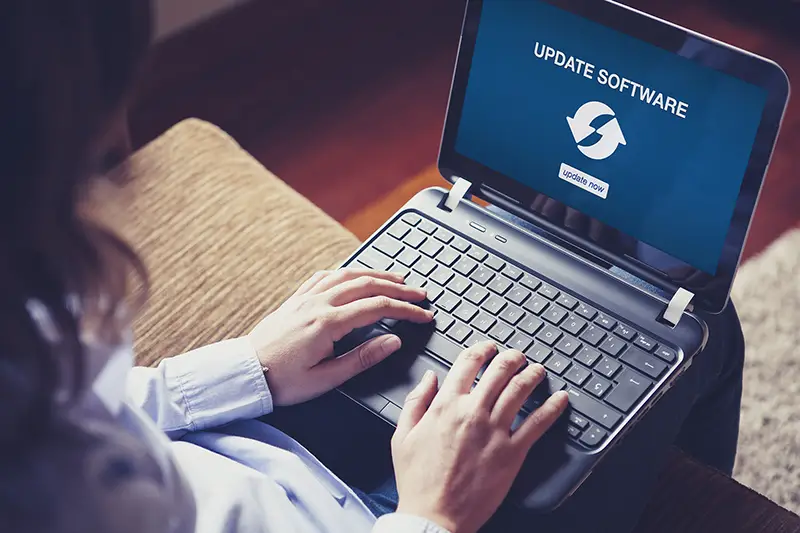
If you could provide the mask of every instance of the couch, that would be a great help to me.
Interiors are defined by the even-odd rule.
[[[134,155],[121,180],[124,200],[129,204],[129,216],[122,233],[141,254],[150,272],[150,300],[135,324],[137,365],[156,365],[161,358],[229,337],[243,335],[290,294],[298,284],[317,270],[334,267],[360,244],[353,235],[274,176],[214,125],[197,120],[183,121]],[[636,531],[640,533],[800,533],[800,518],[724,475],[701,465],[675,448]]]

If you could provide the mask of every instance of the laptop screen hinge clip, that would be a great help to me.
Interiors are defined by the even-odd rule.
[[[685,312],[692,310],[691,302],[695,295],[691,292],[681,287],[679,287],[667,306],[662,316],[660,317],[661,321],[672,327],[677,326]]]
[[[472,183],[460,177],[453,177],[456,178],[452,187],[439,205],[439,208],[451,213],[465,197],[469,198],[469,192],[472,186]]]

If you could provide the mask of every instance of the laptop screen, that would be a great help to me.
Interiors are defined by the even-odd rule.
[[[706,57],[699,63],[697,56],[710,50],[688,38],[676,54],[541,1],[484,0],[454,146],[456,152],[541,193],[528,207],[571,228],[579,229],[598,242],[608,238],[620,240],[626,254],[666,271],[681,263],[715,276],[768,95],[766,90],[708,66],[725,57]]]

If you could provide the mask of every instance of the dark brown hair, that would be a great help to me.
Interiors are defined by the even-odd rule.
[[[109,146],[107,138],[125,112],[134,79],[151,40],[151,11],[149,0],[4,0],[0,5],[0,230],[0,450],[31,445],[57,415],[56,392],[65,389],[73,399],[85,384],[84,355],[80,340],[82,305],[103,297],[107,305],[99,307],[108,319],[126,296],[126,276],[131,267],[143,274],[141,265],[129,247],[112,232],[80,215],[79,206],[94,178],[102,173]],[[35,300],[51,319],[55,335],[47,335],[29,313],[29,304]],[[81,304],[69,305],[70,297]]]

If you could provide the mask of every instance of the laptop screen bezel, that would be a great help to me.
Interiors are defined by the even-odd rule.
[[[453,182],[456,177],[463,177],[473,183],[472,193],[505,209],[540,227],[561,240],[585,250],[593,257],[631,272],[662,289],[671,292],[682,286],[695,293],[694,306],[709,313],[720,313],[727,304],[734,276],[736,272],[789,96],[789,83],[785,73],[776,63],[608,0],[538,0],[606,26],[673,53],[677,53],[689,39],[732,55],[724,68],[705,66],[765,89],[768,96],[742,183],[733,216],[725,240],[716,275],[700,276],[701,282],[693,286],[690,280],[673,278],[636,258],[619,255],[568,231],[557,227],[527,207],[537,191],[456,152],[455,147],[479,24],[483,0],[470,0],[467,5],[440,151],[438,165],[443,178]],[[745,70],[750,76],[740,75]]]

